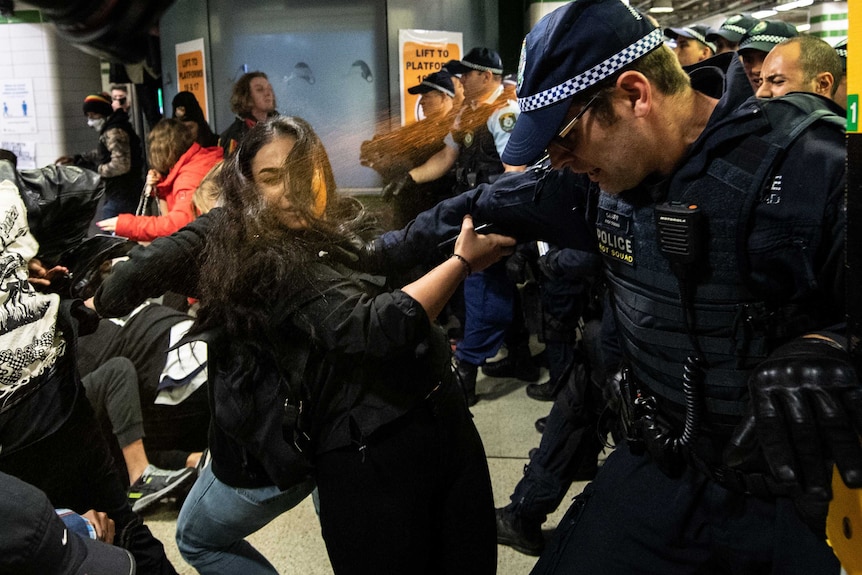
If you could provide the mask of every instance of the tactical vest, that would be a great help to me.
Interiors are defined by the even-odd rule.
[[[491,183],[504,171],[501,159],[497,151],[493,135],[487,127],[487,123],[493,113],[508,103],[508,97],[503,93],[494,102],[480,105],[474,109],[469,106],[464,106],[457,123],[457,128],[453,128],[452,136],[460,148],[456,166],[457,192],[472,189],[483,183]]]
[[[824,324],[817,301],[792,305],[765,294],[754,294],[749,283],[749,247],[773,249],[757,245],[759,235],[749,241],[751,219],[758,202],[768,202],[774,174],[791,143],[816,121],[843,129],[843,119],[806,97],[763,101],[750,100],[745,103],[750,131],[721,142],[718,127],[708,141],[711,148],[693,154],[674,176],[660,186],[670,202],[698,205],[703,213],[707,241],[696,270],[697,278],[693,294],[694,324],[691,329],[707,363],[704,382],[706,413],[705,427],[729,431],[745,411],[748,373],[783,340]],[[678,280],[659,246],[655,202],[639,204],[626,201],[621,197],[602,194],[599,203],[597,231],[600,250],[606,259],[620,339],[636,380],[655,396],[663,413],[680,426],[685,408],[683,385],[684,365],[693,348],[685,321]],[[779,221],[780,244],[790,250],[821,233],[820,217],[826,197],[813,194],[794,204],[799,217],[813,224],[802,232]],[[640,197],[648,197],[649,190],[639,189]]]

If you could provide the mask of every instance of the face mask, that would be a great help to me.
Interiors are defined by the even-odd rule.
[[[88,126],[92,128],[97,131],[100,131],[103,126],[105,122],[105,118],[100,118],[96,119],[88,119],[87,122]]]

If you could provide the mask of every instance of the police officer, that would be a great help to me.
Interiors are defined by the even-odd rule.
[[[498,53],[487,48],[476,47],[472,49],[460,62],[448,62],[445,70],[458,75],[464,90],[464,101],[451,132],[446,140],[446,147],[423,164],[408,171],[385,187],[383,195],[396,195],[421,183],[437,179],[455,166],[458,178],[456,193],[474,188],[477,184],[493,182],[504,170],[500,157],[520,112],[516,102],[504,94],[502,62]]]
[[[687,27],[676,27],[665,28],[664,32],[665,36],[675,41],[674,52],[677,56],[682,66],[688,66],[710,58],[716,54],[716,46],[705,37],[708,32],[708,27],[700,25],[694,25]]]
[[[728,89],[719,103],[690,89],[681,70],[661,76],[655,70],[667,71],[667,53],[644,17],[611,0],[577,0],[541,21],[525,40],[523,81],[519,91],[524,116],[533,120],[516,129],[502,159],[515,163],[547,147],[553,166],[584,174],[601,190],[596,225],[630,378],[624,387],[640,399],[629,403],[630,449],[616,449],[597,478],[573,506],[549,554],[541,559],[535,572],[765,572],[798,573],[837,572],[837,562],[823,539],[805,524],[821,529],[829,494],[831,462],[836,461],[845,481],[862,487],[862,452],[858,445],[862,392],[835,335],[821,330],[842,320],[843,136],[837,122],[812,123],[794,142],[786,135],[824,109],[817,99],[800,93],[795,102],[773,107],[750,101],[737,64],[728,70]],[[789,230],[786,223],[806,218],[813,198],[818,206],[807,234]],[[617,43],[598,48],[593,36],[607,27]],[[786,148],[775,156],[759,152],[776,145]],[[814,178],[802,171],[817,165],[824,170]],[[816,153],[805,149],[812,141],[823,147]],[[701,232],[709,235],[709,249],[703,247]],[[616,537],[603,535],[612,524]]]
[[[581,247],[590,220],[604,260],[613,310],[627,367],[621,388],[628,440],[617,448],[562,521],[534,573],[838,573],[839,566],[823,534],[833,463],[848,486],[862,488],[862,389],[834,327],[844,320],[844,123],[811,94],[791,94],[771,100],[755,100],[739,61],[729,67],[726,92],[719,101],[694,91],[658,31],[639,12],[615,0],[575,0],[542,19],[525,40],[519,97],[522,114],[502,158],[507,163],[529,162],[547,150],[557,172],[517,174],[436,207],[432,216],[451,227],[460,210],[470,210],[476,222],[491,221],[523,241],[541,237],[560,246]],[[374,248],[386,257],[399,240],[421,247],[435,233],[419,217],[409,231],[380,238]]]
[[[450,132],[456,112],[453,108],[455,93],[453,78],[448,72],[442,70],[428,75],[418,84],[408,88],[408,92],[419,96],[419,101],[424,117],[418,121],[383,134],[376,134],[372,140],[363,142],[360,149],[360,162],[378,172],[386,183],[406,170],[422,164],[444,147],[444,138]],[[454,173],[450,171],[437,180],[418,185],[408,193],[399,194],[394,197],[384,195],[383,200],[393,202],[393,225],[400,228],[408,223],[420,212],[430,208],[443,198],[450,196],[454,181]]]
[[[760,21],[744,14],[736,14],[729,17],[716,29],[710,28],[706,36],[707,41],[713,43],[716,47],[716,55],[728,52],[734,52],[738,49],[740,40],[747,32]]]
[[[446,70],[459,75],[464,91],[464,101],[451,131],[444,140],[445,147],[422,164],[393,179],[383,190],[383,197],[414,193],[417,185],[435,180],[454,168],[457,177],[453,192],[457,194],[481,184],[495,181],[505,170],[500,157],[520,112],[516,102],[507,97],[502,83],[503,65],[498,53],[485,47],[475,47],[461,61],[446,63]],[[500,263],[478,274],[471,275],[464,283],[464,335],[456,350],[459,378],[464,388],[468,404],[473,405],[478,400],[475,391],[478,368],[486,359],[495,355],[506,338],[506,331],[517,318],[515,312],[516,286],[506,277],[504,264]],[[509,341],[520,340],[509,349],[513,361],[505,363],[506,375],[514,374],[535,382],[540,372],[531,363],[525,330],[509,331],[521,337],[509,336]]]
[[[789,38],[798,36],[798,31],[794,25],[783,21],[760,21],[742,37],[737,51],[743,63],[744,68],[752,87],[756,92],[761,82],[761,68],[766,55],[779,43]]]

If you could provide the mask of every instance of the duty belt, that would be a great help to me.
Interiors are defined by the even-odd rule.
[[[735,492],[748,494],[761,498],[789,497],[793,495],[793,487],[778,483],[769,473],[743,471],[726,466],[712,464],[693,448],[680,444],[672,424],[659,414],[656,399],[641,386],[631,381],[631,374],[625,368],[620,382],[623,410],[622,416],[629,448],[635,455],[644,455],[645,451],[666,475],[673,478],[679,477],[688,465],[727,489]]]

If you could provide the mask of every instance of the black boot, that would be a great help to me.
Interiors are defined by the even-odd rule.
[[[527,524],[519,515],[509,512],[504,508],[496,508],[496,514],[497,544],[505,545],[527,555],[534,556],[541,555],[545,544],[540,525]]]
[[[486,376],[500,378],[515,378],[524,381],[533,382],[538,381],[540,374],[540,370],[538,366],[533,363],[529,348],[527,344],[523,344],[509,350],[509,354],[504,358],[499,361],[491,363],[487,363],[483,366],[482,371]]]
[[[478,402],[478,398],[475,392],[478,366],[464,361],[456,360],[456,365],[455,370],[457,378],[465,397],[468,407],[472,407]]]
[[[548,416],[537,419],[534,424],[536,429],[539,433],[544,433],[546,426],[547,421],[547,417]]]
[[[534,383],[527,384],[526,391],[527,395],[532,398],[541,401],[554,401],[557,395],[562,388],[565,381],[562,377],[555,380],[550,380],[542,384]],[[569,375],[567,371],[565,375]]]

